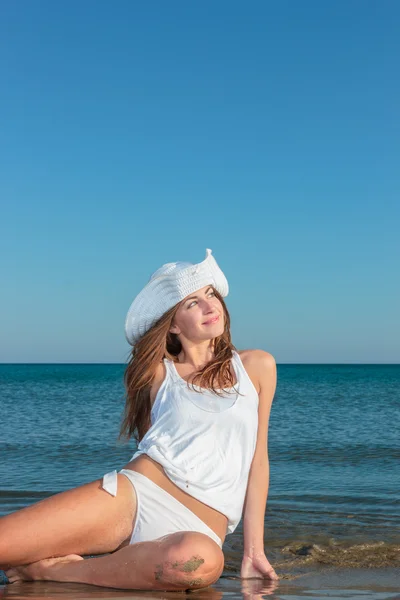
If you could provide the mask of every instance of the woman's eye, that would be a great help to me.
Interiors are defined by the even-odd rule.
[[[196,301],[194,301],[190,303],[188,307],[189,308],[191,308],[192,305],[198,302]],[[210,295],[215,296],[215,293],[213,292],[209,293],[211,294],[207,294]]]

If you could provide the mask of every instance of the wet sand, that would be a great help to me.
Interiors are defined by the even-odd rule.
[[[278,600],[316,600],[325,598],[341,600],[400,600],[400,574],[398,569],[391,568],[371,569],[341,569],[320,567],[301,573],[283,576],[278,583],[259,580],[244,580],[225,572],[215,585],[201,590],[186,592],[163,592],[118,590],[78,584],[69,584],[50,582],[21,583],[0,587],[0,599],[37,600],[41,599],[54,600],[87,600],[124,598],[128,600],[150,598],[177,600],[187,596],[193,599],[203,600],[220,600],[227,599],[261,600],[266,597]]]

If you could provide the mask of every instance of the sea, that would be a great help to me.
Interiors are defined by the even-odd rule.
[[[265,553],[280,577],[278,586],[259,580],[240,580],[240,568],[243,546],[242,522],[224,542],[225,568],[220,580],[213,586],[189,595],[256,599],[268,596],[275,598],[364,598],[370,600],[400,599],[400,364],[277,364],[278,381],[270,418],[268,448],[270,464],[270,481],[265,517]],[[0,364],[0,517],[57,493],[102,477],[104,473],[121,468],[129,461],[136,447],[134,441],[124,442],[118,439],[124,404],[123,364]],[[33,589],[39,597],[105,597],[105,589],[78,584],[37,583],[0,586],[0,597],[34,597]],[[141,597],[152,593],[108,590],[108,597]],[[163,598],[175,595],[164,591]]]

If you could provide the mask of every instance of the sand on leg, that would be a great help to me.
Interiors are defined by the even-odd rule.
[[[79,555],[100,554],[114,551],[129,537],[133,529],[137,503],[134,488],[125,476],[118,474],[118,494],[114,497],[102,488],[102,480],[97,480],[47,498],[37,503],[0,518],[0,569],[31,563],[47,558],[75,554]]]
[[[139,542],[123,548],[109,555],[81,560],[79,556],[68,557],[52,560],[45,560],[26,566],[7,570],[6,573],[12,583],[19,580],[40,580],[82,583],[99,586],[123,589],[152,590],[179,590],[203,588],[215,582],[221,574],[224,566],[224,557],[221,548],[206,534],[195,532],[176,532],[151,541]]]

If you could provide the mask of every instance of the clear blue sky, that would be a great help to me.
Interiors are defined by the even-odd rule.
[[[133,2],[21,0],[0,5],[1,143],[0,147],[1,179],[0,257],[1,261],[0,362],[125,362],[130,349],[124,337],[124,318],[131,302],[160,264],[177,260],[202,261],[208,246],[228,278],[233,341],[238,348],[264,348],[279,362],[400,362],[400,81],[400,3],[396,1],[213,1]]]

